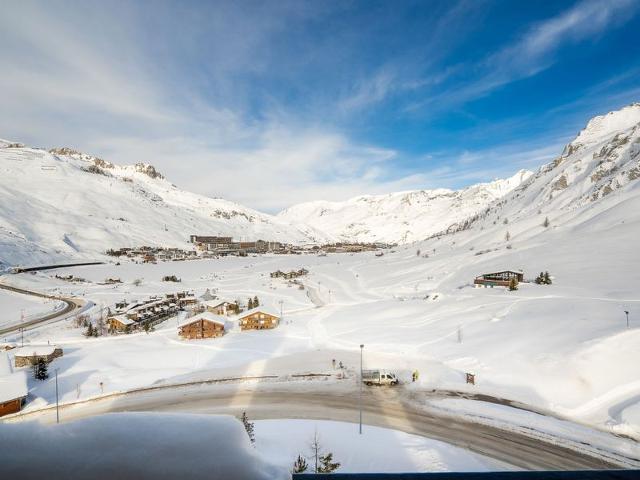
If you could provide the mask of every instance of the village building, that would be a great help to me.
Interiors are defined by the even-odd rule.
[[[522,271],[513,271],[507,270],[493,273],[486,273],[475,278],[473,283],[477,287],[492,288],[496,286],[509,287],[510,283],[513,279],[520,284],[524,279],[524,275]]]
[[[63,356],[63,350],[55,345],[34,345],[30,346],[25,346],[18,349],[14,350],[14,362],[16,367],[32,366],[42,359],[47,363],[51,363],[54,359]]]
[[[266,310],[264,307],[258,307],[242,313],[238,316],[238,320],[241,330],[264,329],[272,329],[278,326],[279,322],[279,316]]]
[[[204,302],[204,305],[207,311],[216,315],[229,315],[235,313],[237,313],[236,308],[236,304],[232,302],[220,300],[216,300],[212,301]]]
[[[107,323],[111,329],[118,331],[126,331],[129,327],[129,329],[133,328],[136,324],[135,320],[131,319],[124,315],[114,315],[107,318]]]
[[[14,372],[11,363],[9,356],[5,351],[0,354],[0,416],[6,415],[20,411],[28,394],[27,377],[25,371]]]
[[[225,332],[225,317],[220,316],[209,312],[204,312],[193,317],[187,320],[188,321],[179,327],[179,335],[184,338],[189,339],[198,339],[213,338],[223,336]]]

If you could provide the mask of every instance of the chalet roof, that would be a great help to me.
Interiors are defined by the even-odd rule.
[[[134,320],[130,319],[124,315],[117,315],[110,317],[113,319],[124,325],[131,325],[136,323]]]
[[[226,300],[218,299],[216,300],[212,300],[204,302],[203,302],[205,306],[214,308],[220,306],[224,304],[233,304],[233,302]]]
[[[268,308],[266,308],[262,306],[258,306],[258,307],[251,309],[247,310],[244,312],[240,313],[236,318],[240,319],[244,318],[255,313],[263,313],[279,318],[279,314]]]
[[[15,357],[30,357],[35,355],[38,356],[45,356],[53,354],[55,349],[58,348],[54,345],[29,345],[13,350]]]
[[[220,324],[224,326],[226,322],[226,318],[223,316],[216,315],[210,312],[204,312],[197,315],[186,320],[181,326],[182,327],[202,320]]]
[[[0,402],[5,402],[25,397],[27,396],[28,392],[26,372],[24,370],[16,372],[13,372],[8,353],[4,353],[0,353]]]

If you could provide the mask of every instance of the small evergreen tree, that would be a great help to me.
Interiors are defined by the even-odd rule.
[[[150,325],[149,322],[145,322],[143,327],[145,332],[146,333],[148,334],[150,329]]]
[[[250,422],[246,414],[246,412],[243,412],[241,419],[246,431],[252,445],[255,444],[254,423]]]
[[[305,459],[305,458],[300,455],[299,454],[293,466],[293,472],[291,473],[303,473],[307,471],[308,467],[308,465]]]
[[[507,241],[508,242],[511,238],[510,232],[508,230],[505,235],[505,241]]]
[[[38,360],[32,365],[33,375],[35,379],[40,380],[45,380],[49,377],[48,373],[48,369],[46,361],[42,358],[38,358]]]
[[[253,302],[254,308],[257,308],[260,304],[259,300],[257,296],[258,295],[254,296]]]
[[[254,303],[252,298],[249,298],[248,301],[248,308],[250,311],[253,307],[254,309]]]
[[[89,322],[85,335],[87,337],[93,337],[94,335],[94,331],[92,323]]]
[[[550,285],[552,284],[552,280],[551,279],[548,271],[545,271],[544,276],[544,282],[546,285]]]
[[[549,217],[545,217],[545,221],[544,219],[543,226],[546,227],[544,228],[549,227],[550,223],[549,219],[547,218]]]
[[[544,283],[544,276],[543,272],[539,272],[541,273],[536,277],[535,282],[536,284],[540,284],[539,285]]]
[[[508,286],[509,291],[514,291],[518,290],[518,282],[515,278],[511,278],[509,282],[509,288]]]
[[[338,469],[342,465],[338,462],[333,462],[333,455],[331,452],[320,456],[320,465],[317,473],[331,473]]]

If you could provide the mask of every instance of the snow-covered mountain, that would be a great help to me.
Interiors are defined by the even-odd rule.
[[[238,239],[267,239],[296,243],[328,240],[323,234],[303,225],[297,225],[222,199],[214,199],[184,191],[167,181],[152,165],[141,164],[122,166],[66,148],[47,150],[26,147],[21,144],[2,140],[0,146],[0,264],[31,264],[71,258],[96,258],[108,249],[127,246],[156,245],[186,247],[190,234],[213,235],[230,235]]]
[[[279,213],[278,217],[288,221],[299,220],[344,241],[406,243],[421,240],[481,211],[494,201],[509,193],[532,175],[531,171],[521,170],[511,177],[471,186],[457,191],[444,189],[407,191],[382,195],[368,195],[356,197],[343,202],[314,201],[295,205]]]
[[[449,227],[449,231],[480,227],[489,229],[493,225],[503,225],[503,229],[509,228],[511,236],[519,231],[517,227],[507,225],[518,220],[543,223],[566,222],[581,223],[596,211],[615,204],[628,201],[637,196],[640,185],[636,180],[640,179],[640,103],[636,103],[617,111],[594,117],[572,142],[567,145],[560,156],[550,163],[543,166],[509,194],[495,202],[481,213]],[[600,201],[605,199],[611,200],[600,205]],[[541,217],[548,218],[550,222],[542,221]],[[536,233],[528,230],[528,234]]]

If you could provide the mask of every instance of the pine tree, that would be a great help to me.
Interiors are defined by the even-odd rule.
[[[547,270],[544,274],[544,283],[547,285],[551,285],[552,283],[552,281],[549,275],[549,273]]]
[[[549,217],[545,217],[545,221],[544,219],[543,226],[546,227],[544,228],[549,227],[550,223],[549,219],[547,218]]]
[[[320,465],[318,469],[318,473],[331,473],[338,469],[342,465],[338,462],[333,462],[333,453],[329,453],[320,456]]]
[[[299,454],[293,466],[293,472],[291,473],[303,473],[307,471],[308,467],[308,465],[305,459],[305,458],[300,455]]]
[[[254,296],[253,302],[254,308],[256,308],[260,305],[259,300],[257,296],[258,295]]]
[[[49,377],[48,373],[48,369],[46,361],[42,358],[38,358],[38,360],[34,363],[32,367],[33,373],[34,378],[38,380],[45,380]]]
[[[507,241],[508,242],[511,238],[511,236],[508,230],[505,235],[505,241]]]
[[[144,325],[144,331],[148,334],[150,329],[150,325],[149,322],[145,322]]]
[[[94,335],[94,331],[92,323],[89,323],[85,335],[87,337],[93,337]]]
[[[254,308],[254,304],[253,299],[249,298],[248,301],[248,309],[250,310]]]
[[[252,445],[255,444],[254,423],[250,422],[246,414],[246,412],[243,412],[241,419],[246,431]]]
[[[514,291],[518,290],[518,282],[515,278],[511,278],[509,282],[509,288],[508,286],[509,291]]]

